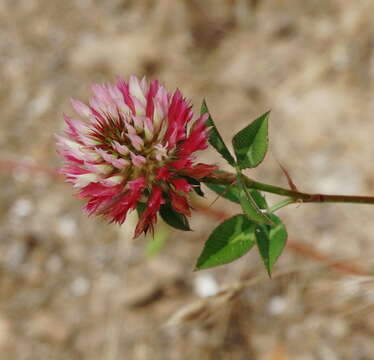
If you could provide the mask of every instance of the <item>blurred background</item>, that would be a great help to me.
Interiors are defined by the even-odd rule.
[[[304,204],[283,209],[278,213],[289,228],[288,247],[276,266],[274,279],[268,280],[256,250],[230,265],[209,271],[193,272],[194,263],[208,235],[222,217],[239,212],[238,208],[221,199],[207,209],[197,204],[192,221],[193,232],[185,233],[171,230],[164,225],[158,228],[156,244],[144,238],[131,242],[134,218],[121,227],[106,224],[98,218],[87,218],[81,210],[82,203],[73,196],[73,189],[54,172],[62,162],[55,152],[53,133],[63,131],[62,113],[72,114],[69,97],[87,100],[90,82],[113,82],[116,75],[158,77],[171,91],[178,86],[198,110],[203,97],[207,99],[212,115],[226,140],[257,116],[271,108],[270,149],[264,164],[249,173],[253,178],[284,186],[288,186],[277,161],[287,168],[300,189],[307,191],[374,195],[374,100],[374,2],[370,0],[203,0],[65,0],[0,0],[0,317],[0,358],[5,360],[84,359],[97,360],[135,359],[214,359],[297,360],[374,359],[374,282],[370,272],[374,270],[374,211],[370,206]],[[206,161],[226,166],[216,154],[207,150],[202,156]],[[207,191],[205,205],[209,205],[216,197]]]

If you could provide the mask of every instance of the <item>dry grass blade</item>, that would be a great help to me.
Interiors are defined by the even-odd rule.
[[[199,299],[185,306],[173,314],[166,323],[166,326],[183,326],[195,324],[196,325],[201,325],[208,324],[210,321],[215,319],[220,310],[226,307],[230,304],[247,288],[255,285],[268,278],[266,274],[260,274],[248,280],[244,280],[225,287],[215,295],[203,299]],[[297,271],[305,271],[306,268],[311,268],[311,266],[297,267],[288,269],[274,273],[272,277],[273,279],[290,274]]]
[[[221,290],[218,294],[202,299],[200,299],[187,305],[172,315],[166,324],[168,326],[179,326],[195,324],[204,325],[208,324],[219,316],[221,310],[234,301],[244,288],[244,284],[238,283]]]

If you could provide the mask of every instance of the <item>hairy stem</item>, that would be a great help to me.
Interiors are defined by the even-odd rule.
[[[374,204],[374,196],[363,196],[341,195],[336,195],[322,194],[318,193],[314,194],[296,191],[260,182],[251,179],[243,174],[243,180],[248,188],[256,189],[262,191],[292,198],[295,201],[301,201],[307,203],[347,203],[370,204]],[[236,174],[221,171],[217,176],[204,178],[202,182],[226,185],[231,185],[236,182]]]

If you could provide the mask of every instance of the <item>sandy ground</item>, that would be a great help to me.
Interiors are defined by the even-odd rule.
[[[157,232],[167,239],[165,248],[154,257],[147,256],[148,239],[131,240],[134,218],[121,227],[109,226],[97,218],[88,218],[82,213],[80,201],[72,196],[72,188],[54,174],[61,162],[55,152],[53,134],[63,129],[62,112],[72,114],[68,98],[87,99],[91,82],[113,81],[116,75],[145,75],[159,78],[171,89],[178,87],[199,107],[204,96],[226,141],[252,118],[271,108],[271,148],[265,162],[250,175],[270,183],[287,185],[276,160],[288,168],[299,188],[309,191],[374,195],[374,100],[374,2],[369,0],[288,1],[282,0],[185,0],[106,0],[0,0],[0,186],[0,360],[102,359],[156,359],[361,360],[374,359],[374,278],[331,266],[337,260],[356,265],[369,272],[374,270],[374,211],[370,206],[344,205],[303,205],[284,209],[278,212],[288,226],[291,243],[276,267],[280,277],[267,280],[257,254],[253,252],[233,264],[212,271],[192,272],[193,266],[205,239],[218,221],[204,211],[196,212],[192,220],[194,233],[181,233],[161,226]],[[230,214],[239,210],[220,199],[213,208]],[[225,166],[218,156],[208,151],[202,159]],[[299,249],[295,244],[313,246],[314,253]],[[203,297],[225,287],[225,292],[211,298]],[[322,253],[330,256],[329,261],[315,261]],[[244,281],[248,285],[239,291],[237,287]],[[215,197],[208,193],[206,205]]]

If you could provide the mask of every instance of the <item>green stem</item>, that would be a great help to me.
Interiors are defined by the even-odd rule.
[[[285,200],[278,203],[274,205],[270,208],[269,209],[269,213],[273,213],[278,210],[290,204],[295,203],[295,200],[291,198],[289,198]]]
[[[314,194],[296,191],[256,181],[251,179],[243,174],[243,180],[248,188],[250,188],[291,198],[295,201],[299,200],[306,203],[346,203],[369,204],[374,204],[374,196],[362,196],[340,195],[336,195],[322,194],[318,193]],[[236,175],[228,172],[220,171],[217,176],[204,178],[202,181],[208,183],[213,183],[225,185],[231,185],[236,182]]]

